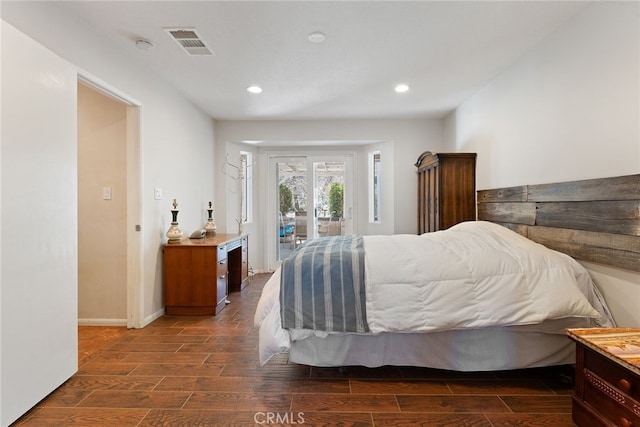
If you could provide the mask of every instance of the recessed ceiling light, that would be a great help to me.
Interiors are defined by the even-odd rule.
[[[314,43],[322,43],[325,39],[326,38],[324,34],[321,32],[313,32],[308,35],[308,40]]]
[[[254,85],[247,87],[247,91],[254,94],[258,94],[262,92],[262,88],[256,85]]]
[[[403,93],[409,91],[410,87],[406,84],[399,84],[395,87],[395,91],[399,93]]]

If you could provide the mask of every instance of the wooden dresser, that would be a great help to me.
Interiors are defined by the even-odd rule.
[[[185,239],[176,243],[168,243],[163,246],[163,269],[165,314],[186,315],[215,315],[225,307],[229,290],[241,290],[248,282],[248,235],[228,234],[220,234],[202,239]]]
[[[573,421],[579,426],[640,427],[640,329],[617,328],[613,329],[601,328],[592,329],[569,329],[568,334],[576,343],[576,383],[572,406]]]
[[[418,179],[418,234],[446,229],[460,222],[476,219],[476,153],[433,153],[428,151],[421,154],[416,163]]]

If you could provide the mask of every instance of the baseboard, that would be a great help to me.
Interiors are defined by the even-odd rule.
[[[78,326],[127,326],[127,319],[112,319],[90,318],[78,318]]]
[[[78,326],[127,326],[127,319],[112,319],[90,318],[78,318]],[[158,318],[164,315],[164,307],[144,319],[142,327],[146,326]]]
[[[155,320],[161,317],[165,314],[165,310],[164,307],[159,310],[153,313],[149,316],[145,318],[143,322],[142,327],[144,327],[151,323]]]

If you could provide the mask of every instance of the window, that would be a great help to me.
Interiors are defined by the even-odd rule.
[[[240,151],[240,168],[241,204],[241,213],[243,222],[252,222],[253,220],[253,154],[249,152]]]
[[[378,223],[381,221],[381,184],[380,180],[381,176],[381,158],[380,151],[375,151],[373,152],[369,152],[368,157],[368,163],[369,177],[368,181],[369,207],[369,222]]]

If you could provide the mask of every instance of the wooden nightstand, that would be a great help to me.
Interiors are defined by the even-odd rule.
[[[576,380],[572,408],[573,420],[578,426],[640,427],[640,329],[612,328],[594,328],[592,329],[568,329],[568,334],[576,343]]]

